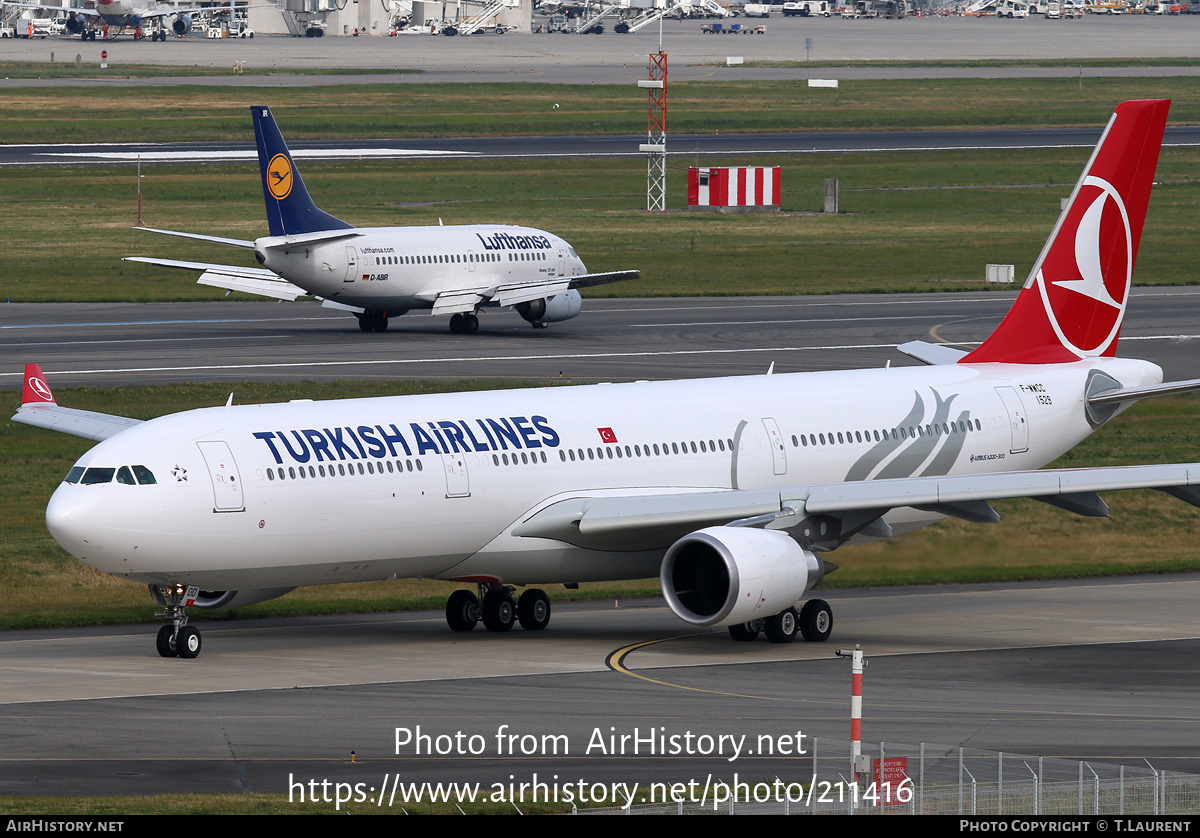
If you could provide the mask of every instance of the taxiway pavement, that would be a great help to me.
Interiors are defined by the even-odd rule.
[[[192,661],[157,657],[152,626],[3,633],[0,637],[0,794],[140,794],[162,792],[287,792],[290,778],[379,783],[386,772],[412,781],[507,782],[508,775],[650,782],[733,775],[809,781],[811,760],[799,755],[744,754],[736,760],[697,755],[607,754],[587,747],[596,732],[663,731],[774,737],[848,738],[849,664],[832,653],[860,643],[869,657],[864,700],[865,737],[872,742],[938,745],[1134,764],[1147,759],[1158,769],[1199,772],[1197,690],[1200,674],[1187,663],[1200,649],[1200,578],[1173,576],[1100,580],[828,592],[835,615],[835,637],[825,644],[735,643],[722,631],[684,627],[658,600],[559,606],[545,633],[451,634],[439,612],[204,624],[204,654]],[[482,754],[417,755],[411,746],[396,750],[396,727],[430,734],[480,736],[487,746]],[[563,736],[569,752],[502,753],[494,737],[504,724],[508,733]]]

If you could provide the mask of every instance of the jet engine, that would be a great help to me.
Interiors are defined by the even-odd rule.
[[[281,597],[295,589],[293,586],[285,588],[275,588],[221,591],[201,591],[195,600],[194,605],[199,608],[210,609],[228,609],[245,607],[269,600]]]
[[[661,566],[660,579],[662,590],[672,611],[684,621],[697,626],[729,626],[772,616],[794,605],[807,589],[819,583],[824,576],[824,564],[784,532],[754,528],[718,526],[700,530],[683,537],[668,549]]]
[[[576,290],[572,289],[548,298],[544,298],[518,304],[514,308],[524,319],[531,323],[541,323],[558,322],[574,318],[580,313],[582,306],[581,294]]]
[[[85,18],[80,15],[76,15],[72,13],[67,19],[65,24],[68,32],[72,34],[78,34],[82,32],[86,29],[86,25]]]
[[[172,23],[172,29],[177,36],[184,36],[188,34],[192,31],[193,25],[191,16],[186,14],[179,14]]]

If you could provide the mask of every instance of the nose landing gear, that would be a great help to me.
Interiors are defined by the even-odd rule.
[[[196,586],[177,585],[172,586],[149,585],[151,594],[157,603],[163,606],[163,610],[154,615],[171,621],[171,625],[164,625],[159,629],[156,640],[156,647],[160,656],[193,659],[199,655],[202,644],[200,632],[193,627],[187,625],[188,620],[185,609],[194,602],[200,591]]]

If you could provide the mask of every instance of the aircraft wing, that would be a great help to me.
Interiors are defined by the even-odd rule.
[[[538,299],[550,297],[565,291],[640,278],[640,270],[623,271],[567,277],[551,277],[541,280],[448,290],[438,293],[433,303],[432,314],[438,315],[473,311],[480,305],[507,307]]]
[[[142,422],[142,420],[90,411],[62,407],[57,404],[38,364],[26,364],[22,405],[12,417],[12,421],[68,434],[95,441],[101,441]]]
[[[570,278],[569,289],[576,289],[596,286],[641,278],[639,269],[622,271],[592,274],[587,274]]]
[[[1030,498],[1088,517],[1107,517],[1109,509],[1098,492],[1145,488],[1160,490],[1194,506],[1200,506],[1200,463],[1186,463],[889,479],[762,490],[688,491],[563,499],[539,510],[515,525],[512,535],[555,539],[585,548],[602,550],[661,549],[694,530],[709,526],[752,526],[786,530],[817,550],[832,550],[855,535],[890,537],[893,532],[882,516],[892,510],[908,507],[980,523],[1000,521],[989,501],[1010,498]]]
[[[124,257],[122,261],[139,262],[158,266],[202,272],[197,283],[287,301],[292,301],[309,293],[266,269],[144,257]]]
[[[34,3],[15,2],[14,0],[2,0],[0,6],[12,6],[22,8],[68,12],[81,16],[90,17],[99,17],[99,13],[95,9],[74,8],[66,6],[61,6],[45,5]]]

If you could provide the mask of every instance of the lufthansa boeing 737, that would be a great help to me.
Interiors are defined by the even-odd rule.
[[[577,289],[638,278],[638,270],[590,274],[571,245],[559,237],[538,229],[506,225],[357,228],[315,207],[268,107],[251,107],[270,235],[253,241],[148,228],[139,229],[252,250],[260,268],[138,257],[125,260],[203,272],[198,283],[287,301],[309,293],[336,307],[356,313],[362,331],[386,331],[389,319],[417,309],[450,316],[450,332],[471,335],[479,329],[478,313],[485,308],[511,308],[537,329],[579,315],[583,302]]]
[[[168,621],[157,635],[160,655],[196,657],[202,637],[188,622],[186,607],[229,608],[277,597],[299,586],[420,576],[466,582],[447,602],[446,620],[455,631],[546,628],[551,605],[539,587],[512,598],[516,587],[659,576],[669,608],[689,625],[727,627],[736,640],[828,639],[834,622],[830,605],[819,599],[797,602],[833,568],[825,554],[850,543],[892,537],[950,516],[978,522],[999,520],[989,501],[1018,497],[1036,499],[1082,516],[1107,516],[1100,492],[1152,487],[1200,507],[1200,463],[1040,470],[1139,399],[1200,388],[1200,380],[1163,384],[1159,366],[1115,355],[1168,110],[1168,101],[1132,101],[1118,106],[1012,309],[991,336],[971,352],[917,341],[898,348],[926,366],[207,408],[141,421],[59,407],[35,365],[30,365],[18,421],[102,441],[79,459],[49,500],[46,524],[58,543],[86,564],[146,585]]]

